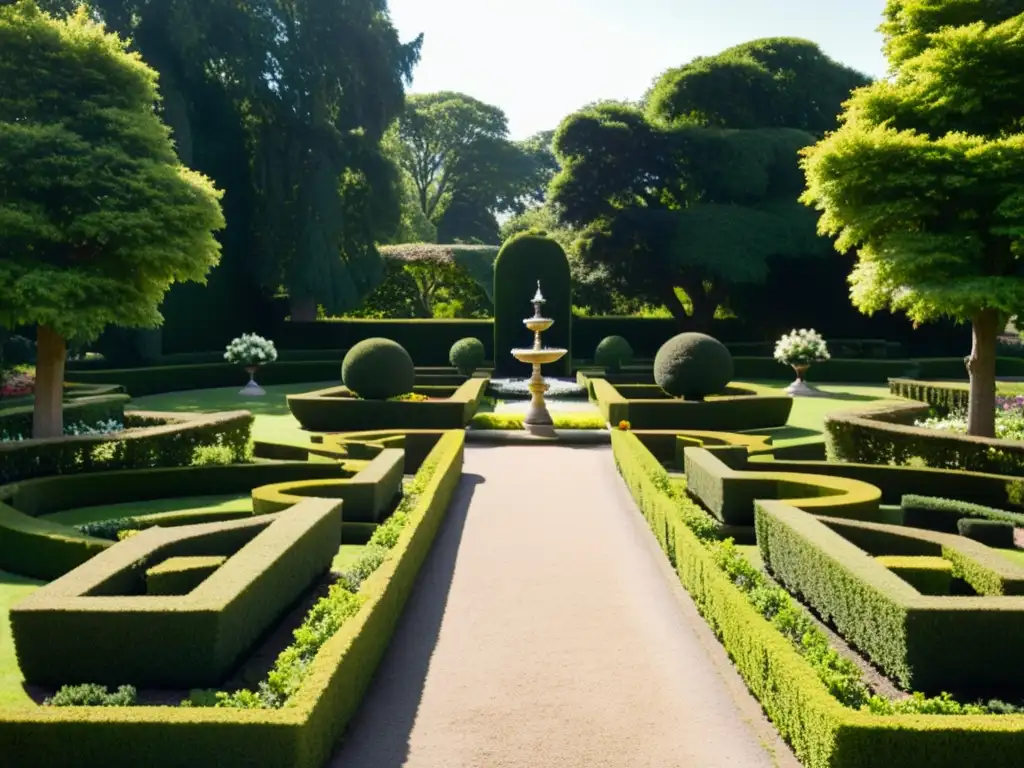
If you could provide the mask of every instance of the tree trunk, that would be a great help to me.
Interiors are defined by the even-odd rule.
[[[703,286],[698,286],[693,292],[687,291],[693,308],[691,319],[692,330],[707,334],[711,329],[717,307],[717,302],[714,296],[705,292]]]
[[[968,434],[975,436],[995,437],[996,356],[998,335],[1000,331],[1000,313],[992,309],[985,309],[972,317],[972,352],[966,362],[970,378],[970,390],[968,416]]]
[[[65,339],[47,327],[39,326],[37,330],[37,352],[33,422],[33,438],[50,438],[63,436],[63,416],[62,411],[65,364],[67,351]]]
[[[665,283],[662,299],[664,305],[672,315],[680,332],[684,332],[689,329],[690,321],[690,317],[675,292],[674,287],[671,283]]]
[[[317,305],[315,299],[311,298],[292,298],[290,301],[291,322],[315,322],[317,318]]]

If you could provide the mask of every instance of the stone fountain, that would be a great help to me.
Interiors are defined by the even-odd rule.
[[[539,280],[536,293],[532,300],[534,315],[523,320],[524,325],[535,334],[532,348],[512,348],[511,353],[516,360],[532,365],[532,373],[528,386],[531,393],[531,400],[524,419],[524,426],[529,433],[538,436],[553,437],[555,434],[552,420],[543,397],[549,387],[541,374],[541,365],[558,361],[567,353],[566,349],[542,347],[541,334],[553,325],[554,320],[542,316],[541,306],[546,302],[542,294]]]

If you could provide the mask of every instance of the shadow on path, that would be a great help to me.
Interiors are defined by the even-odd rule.
[[[406,763],[409,752],[409,738],[414,725],[447,603],[461,539],[476,486],[486,481],[480,475],[464,474],[429,554],[422,567],[391,642],[377,670],[361,706],[328,766],[336,768],[398,768]]]

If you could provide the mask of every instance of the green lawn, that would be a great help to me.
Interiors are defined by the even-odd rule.
[[[312,391],[337,384],[337,382],[314,383],[281,385],[263,387],[267,393],[264,397],[247,397],[238,395],[240,387],[208,389],[148,396],[132,400],[131,407],[138,410],[173,411],[200,413],[247,409],[256,416],[253,436],[257,440],[307,443],[309,433],[303,430],[289,412],[285,396]]]
[[[785,428],[762,431],[772,435],[774,444],[781,446],[818,439],[823,433],[825,416],[830,412],[870,408],[898,401],[889,394],[888,387],[883,385],[824,384],[815,386],[827,396],[794,398],[793,409]],[[782,394],[789,382],[755,380],[735,384],[752,388],[763,394]]]
[[[31,704],[32,702],[22,687],[22,676],[15,657],[9,622],[9,611],[12,606],[38,588],[43,583],[34,580],[0,571],[0,707]]]
[[[355,564],[366,545],[361,545],[343,544],[340,549],[338,554],[332,562],[331,571],[340,572],[346,570]]]

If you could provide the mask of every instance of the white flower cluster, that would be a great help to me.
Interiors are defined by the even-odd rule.
[[[799,329],[785,335],[775,344],[774,357],[778,362],[788,365],[808,365],[812,363],[831,359],[825,340],[813,329]]]
[[[255,334],[245,334],[233,340],[227,347],[224,356],[228,362],[245,366],[253,366],[273,363],[277,358],[277,352],[273,342]]]

